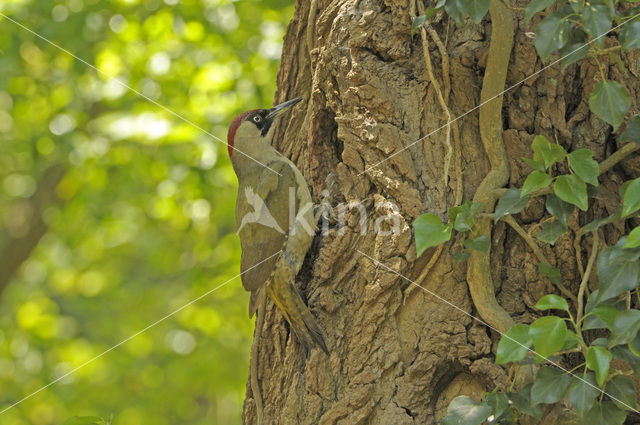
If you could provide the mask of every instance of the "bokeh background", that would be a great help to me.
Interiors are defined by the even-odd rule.
[[[240,272],[239,243],[234,231],[235,178],[224,145],[0,16],[0,297],[0,411]],[[236,113],[272,104],[283,33],[294,11],[291,0],[1,0],[0,11],[226,141],[226,127]],[[238,278],[229,284],[27,400],[0,415],[1,425],[59,424],[73,416],[97,416],[115,425],[239,424],[246,378],[253,321],[247,317],[247,297]]]

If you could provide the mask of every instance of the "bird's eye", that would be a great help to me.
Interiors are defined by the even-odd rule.
[[[262,121],[262,117],[259,115],[257,115],[253,117],[253,121],[257,123],[261,122]]]

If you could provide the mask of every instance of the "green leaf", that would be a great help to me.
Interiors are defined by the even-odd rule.
[[[568,203],[563,201],[554,194],[549,194],[546,199],[546,209],[549,213],[558,218],[558,220],[566,226],[568,223],[568,221],[575,208],[574,206]]]
[[[568,42],[568,35],[573,25],[557,13],[553,13],[542,20],[542,22],[538,25],[536,30],[535,47],[539,55],[543,61],[546,60],[553,50],[562,48]]]
[[[556,0],[533,0],[528,3],[525,12],[525,21],[529,21],[534,14],[547,8],[551,6],[556,3]]]
[[[574,173],[584,181],[594,186],[598,186],[599,164],[592,158],[593,152],[589,149],[578,149],[568,154],[568,161],[570,166]]]
[[[557,284],[562,283],[561,273],[559,269],[552,266],[545,262],[539,264],[539,269],[540,273],[547,277],[552,283]]]
[[[539,355],[537,361],[539,362],[561,350],[565,342],[567,330],[566,324],[564,320],[555,316],[546,316],[538,319],[531,324],[529,328],[529,334],[532,339],[536,353]]]
[[[593,373],[589,372],[583,377],[573,376],[567,394],[567,398],[577,412],[581,417],[593,406],[595,398],[601,393],[596,386],[596,381]]]
[[[565,149],[560,145],[551,143],[547,138],[541,135],[537,135],[532,142],[532,149],[534,153],[534,161],[542,161],[546,169],[549,168],[556,162],[564,160],[566,153]]]
[[[489,9],[490,0],[459,0],[460,8],[464,14],[469,15],[473,21],[477,24],[481,21],[486,14]]]
[[[611,23],[612,19],[609,13],[609,8],[604,5],[595,5],[587,3],[584,8],[582,14],[584,21],[584,27],[595,40],[596,44],[602,48],[605,44],[606,38],[600,36],[606,33],[611,27]]]
[[[521,192],[521,196],[525,196],[530,193],[548,186],[551,184],[552,180],[551,176],[546,173],[535,170],[529,174],[524,183]]]
[[[444,6],[446,13],[460,25],[462,25],[464,21],[464,14],[461,7],[460,0],[447,0]]]
[[[625,115],[631,104],[631,99],[625,88],[616,81],[606,80],[596,85],[589,97],[589,106],[593,113],[606,122],[612,125],[615,132],[623,120]]]
[[[589,44],[582,42],[578,42],[574,43],[569,43],[559,50],[559,52],[562,58],[561,61],[561,69],[564,71],[569,65],[582,59],[588,55],[590,47]]]
[[[568,330],[564,345],[563,344],[562,350],[568,350],[577,347],[580,341],[579,340],[577,335],[572,331]]]
[[[490,242],[488,237],[481,235],[472,240],[470,239],[465,239],[463,243],[463,247],[486,253],[487,253],[490,247]]]
[[[452,400],[447,409],[447,416],[442,420],[442,425],[479,425],[491,415],[491,408],[487,405],[482,403],[478,403],[470,397],[466,396],[458,396]]]
[[[477,221],[477,214],[481,207],[482,203],[473,203],[469,201],[465,201],[461,206],[453,207],[456,209],[454,213],[450,209],[450,216],[455,213],[455,217],[453,220],[454,225],[454,229],[460,232],[470,231],[473,227]],[[452,222],[450,218],[450,223]]]
[[[559,221],[555,221],[553,222],[543,223],[541,231],[537,234],[537,238],[542,241],[553,245],[561,235],[562,236],[566,232],[567,228],[564,224]]]
[[[411,33],[412,37],[415,34],[416,30],[423,26],[427,18],[425,15],[420,15],[416,17],[415,17],[412,23],[411,29]]]
[[[626,413],[618,408],[615,404],[609,401],[603,401],[605,402],[596,403],[584,416],[581,425],[622,425],[627,417]]]
[[[619,375],[614,375],[607,383],[605,390],[615,404],[622,409],[629,410],[636,410],[636,394],[633,379],[627,376]]]
[[[526,355],[528,353],[533,341],[529,333],[529,326],[522,324],[516,324],[508,330],[506,334],[501,337],[498,346],[495,361],[497,365],[505,364],[511,362],[516,362],[522,360]]]
[[[614,358],[623,360],[629,364],[633,368],[635,375],[640,375],[640,356],[634,354],[632,350],[628,347],[622,346],[616,346],[611,349]]]
[[[627,344],[634,340],[640,329],[640,310],[631,309],[631,310],[620,311],[616,316],[611,330],[611,334],[609,346],[611,346]]]
[[[524,157],[521,157],[522,160],[535,170],[539,171],[544,173],[546,170],[543,162],[539,161],[536,161],[532,159]]]
[[[421,255],[427,248],[435,246],[447,241],[451,238],[451,227],[444,225],[438,216],[429,213],[425,213],[418,217],[413,223],[415,234],[417,256]]]
[[[563,310],[569,313],[569,309],[567,301],[563,298],[557,295],[549,294],[544,296],[536,303],[535,307],[538,309],[543,311],[551,309],[556,309]]]
[[[554,185],[554,193],[561,199],[571,204],[578,206],[581,210],[586,211],[588,208],[588,200],[586,186],[585,182],[583,181],[575,175],[563,175],[558,177]]]
[[[531,390],[534,383],[529,383],[522,388],[518,393],[509,393],[507,394],[514,408],[516,408],[518,411],[530,416],[540,419],[542,415],[542,405],[538,404],[532,407],[531,396]]]
[[[610,362],[613,355],[605,348],[600,346],[590,346],[587,352],[586,361],[587,368],[594,371],[596,374],[596,379],[599,386],[602,387],[608,374]]]
[[[495,391],[488,394],[484,401],[491,409],[493,414],[496,418],[501,416],[509,406],[509,400],[508,396],[504,393]]]
[[[618,220],[621,218],[622,207],[620,205],[614,212],[613,214],[607,217],[596,219],[587,225],[586,225],[584,229],[584,233],[586,233],[595,230],[600,227]]]
[[[640,21],[635,20],[635,21],[628,23],[622,27],[618,38],[621,45],[623,51],[634,48],[640,47]]]
[[[625,129],[621,134],[619,138],[620,142],[633,142],[636,144],[640,145],[640,116],[636,115],[630,120]],[[640,22],[637,23],[640,24]]]
[[[460,262],[465,261],[470,257],[470,253],[466,252],[456,252],[452,254],[452,258],[456,261]]]
[[[612,329],[620,310],[611,305],[602,304],[595,307],[585,318],[583,330],[602,328]]]
[[[623,202],[622,217],[626,217],[634,213],[640,209],[640,178],[636,178],[629,183],[624,193]]]
[[[640,225],[632,230],[628,236],[626,241],[623,247],[626,248],[635,248],[640,246]]]
[[[539,371],[531,389],[531,401],[533,405],[541,403],[550,404],[560,401],[564,396],[568,388],[571,381],[571,376],[563,371],[554,367],[542,367]]]
[[[604,301],[617,296],[621,293],[635,289],[639,285],[640,268],[635,251],[637,248],[630,250],[621,247],[626,242],[620,242],[614,246],[606,247],[598,254],[597,265],[597,272],[600,283],[596,305]]]
[[[503,193],[499,199],[494,214],[494,222],[496,222],[502,217],[508,214],[515,214],[520,212],[528,204],[529,197],[520,197],[520,189],[509,189]]]

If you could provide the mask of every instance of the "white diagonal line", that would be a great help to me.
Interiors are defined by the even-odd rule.
[[[0,411],[0,415],[30,398],[51,386],[82,368],[141,334],[172,316],[224,286],[238,277],[242,275],[279,254],[283,251],[281,250],[268,257],[256,264],[231,278],[182,306],[158,320],[106,350],[61,376],[48,384],[33,392]]]
[[[357,175],[358,177],[385,162],[416,144],[429,137],[474,111],[478,109],[535,76],[552,66],[604,36],[640,16],[640,12],[627,20],[581,46],[567,54],[552,62],[518,82],[510,86],[501,92],[486,100],[464,113],[460,115],[410,144],[397,151],[364,170]]]
[[[150,98],[137,90],[86,61],[41,35],[1,12],[0,15],[1,16],[23,29],[27,31],[84,64],[99,73],[116,82],[122,86],[174,116],[201,131],[215,140],[227,145],[223,140],[199,126],[192,121],[188,119]],[[232,146],[233,150],[245,156],[262,166],[279,175],[281,174],[251,156]]]
[[[620,403],[636,413],[640,413],[639,411],[620,400],[612,396],[603,390],[592,384],[586,380],[566,369],[549,359],[539,354],[534,350],[524,345],[477,317],[467,312],[463,309],[459,307],[430,290],[422,286],[392,269],[379,261],[371,257],[358,249],[358,252],[376,264],[381,266],[400,277],[428,293],[453,308],[461,312],[476,321],[491,329],[515,343],[533,353],[564,372],[582,381],[592,387],[596,389],[601,393]]]

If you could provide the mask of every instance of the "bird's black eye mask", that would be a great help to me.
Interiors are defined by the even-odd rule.
[[[269,117],[269,110],[264,109],[260,109],[249,114],[246,118],[246,120],[254,124],[261,132],[261,136],[266,136],[270,129],[270,128],[273,123],[273,117]]]

